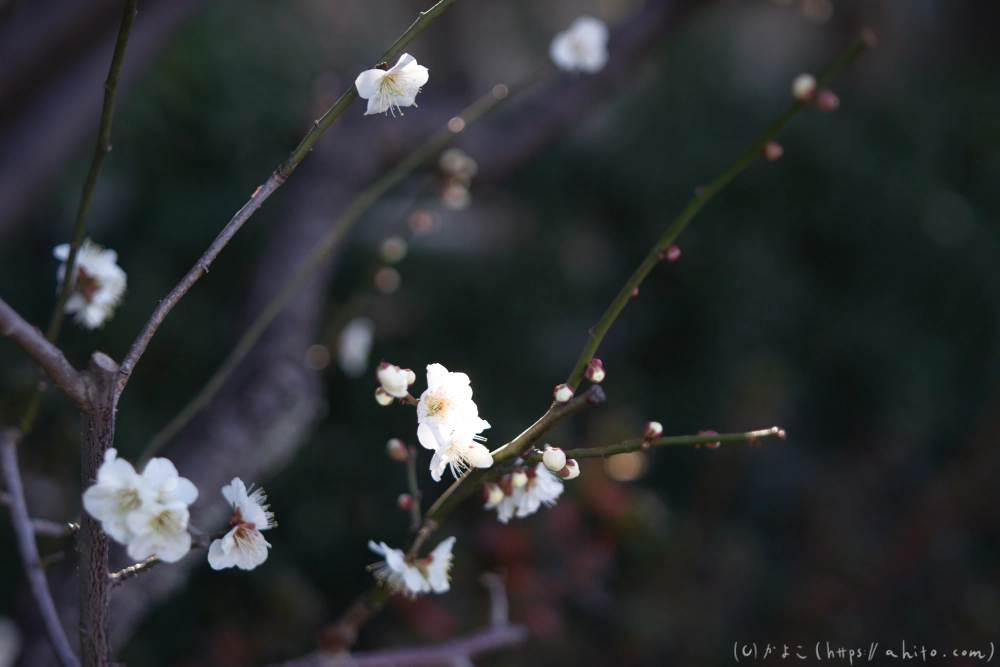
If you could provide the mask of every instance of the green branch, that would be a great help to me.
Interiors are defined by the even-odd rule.
[[[650,447],[702,445],[712,443],[745,443],[756,444],[759,440],[773,438],[784,440],[786,436],[785,431],[777,426],[767,429],[740,433],[708,434],[663,437],[652,440],[633,439],[610,445],[599,447],[564,450],[567,459],[575,459],[605,457],[631,452]],[[524,456],[525,460],[535,463],[542,462],[542,453],[535,452]]]
[[[748,148],[707,185],[699,189],[693,198],[674,220],[619,292],[597,324],[590,331],[585,345],[566,383],[577,389],[587,367],[593,357],[605,335],[639,286],[661,259],[666,251],[700,210],[720,191],[748,166],[761,155],[766,144],[775,138],[807,106],[806,102],[796,101]],[[874,35],[866,29],[851,45],[848,49],[825,68],[817,78],[817,88],[825,85],[848,64],[868,48],[874,45]]]

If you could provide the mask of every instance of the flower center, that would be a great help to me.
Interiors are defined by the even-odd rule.
[[[78,275],[75,288],[88,303],[92,301],[94,294],[100,287],[99,281],[94,277],[88,274],[83,267],[78,267]]]
[[[425,398],[425,405],[427,410],[426,415],[428,417],[434,417],[439,415],[446,410],[448,402],[444,397],[432,395]]]
[[[139,508],[141,503],[137,489],[121,489],[114,494],[118,505],[118,511],[124,514]]]

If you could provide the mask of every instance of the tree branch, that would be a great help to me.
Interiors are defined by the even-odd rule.
[[[650,447],[689,445],[696,445],[712,443],[745,443],[756,444],[760,439],[773,438],[784,440],[786,436],[785,431],[777,426],[773,428],[740,433],[708,434],[663,437],[652,440],[633,439],[610,445],[600,447],[571,449],[565,451],[567,459],[575,459],[599,457],[604,457],[631,452]],[[542,453],[534,452],[525,456],[525,460],[535,463],[542,462]]]
[[[289,157],[254,193],[248,201],[225,227],[208,249],[174,289],[161,301],[133,344],[121,364],[117,392],[121,394],[135,365],[166,316],[201,276],[208,272],[209,267],[228,242],[271,194],[281,186],[292,172],[311,150],[321,135],[358,95],[356,88],[353,84],[314,126]],[[378,62],[387,61],[399,54],[415,37],[456,0],[441,0],[436,5],[420,14],[418,19],[381,57]]]
[[[61,523],[42,519],[32,518],[31,521],[35,534],[50,537],[63,537],[73,533],[79,528],[78,524],[68,523]],[[15,503],[12,493],[0,492],[0,504],[1,504],[13,510]]]
[[[35,527],[28,513],[18,466],[16,447],[21,434],[16,429],[7,429],[0,433],[0,455],[5,483],[11,498],[11,515],[19,549],[31,590],[37,604],[50,640],[61,664],[65,667],[79,667],[79,663],[70,646],[68,638],[61,624],[40,559],[35,539]]]
[[[731,163],[710,183],[697,191],[694,197],[675,219],[619,292],[597,324],[591,329],[581,354],[566,382],[572,387],[577,387],[603,338],[641,283],[663,257],[662,253],[667,250],[688,224],[707,203],[749,165],[762,155],[765,145],[772,140],[807,106],[807,102],[795,101],[756,141]],[[828,65],[816,79],[818,88],[826,84],[848,64],[876,42],[871,30],[864,30],[845,52]]]
[[[0,298],[0,333],[10,338],[28,354],[50,376],[57,387],[79,406],[85,407],[88,401],[87,392],[87,385],[83,374],[75,370],[60,350],[46,339],[38,328],[31,326],[4,301]]]

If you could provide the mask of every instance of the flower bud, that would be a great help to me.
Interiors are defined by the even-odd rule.
[[[556,473],[560,477],[567,480],[575,479],[580,473],[580,468],[576,460],[568,460],[564,468]]]
[[[592,385],[585,395],[586,402],[590,405],[599,405],[606,401],[606,395],[603,389],[598,385]]]
[[[383,361],[377,367],[376,374],[384,392],[394,397],[401,398],[405,397],[408,393],[408,373],[399,367]]]
[[[680,248],[676,245],[671,245],[666,252],[666,259],[671,262],[675,261],[680,258],[681,252]]]
[[[716,449],[721,446],[721,442],[715,441],[717,442],[704,443],[706,448]],[[700,435],[718,435],[717,431],[711,430],[704,430],[699,432]]]
[[[416,375],[414,371],[410,369],[403,369],[406,374],[406,379],[407,385],[411,385],[415,383],[416,379]]]
[[[566,454],[559,448],[552,448],[550,447],[545,450],[542,457],[545,467],[553,472],[557,472],[564,468],[566,464]]]
[[[830,112],[835,110],[840,106],[839,98],[831,89],[823,88],[816,95],[815,102],[818,109],[825,112]]]
[[[598,383],[602,382],[606,375],[602,364],[601,359],[593,358],[585,369],[585,377],[593,383]]]
[[[410,511],[413,505],[413,497],[406,493],[404,493],[399,495],[397,499],[397,505],[400,510],[406,512]]]
[[[765,146],[763,150],[764,157],[769,161],[775,161],[781,158],[783,154],[783,148],[777,141],[769,141]]]
[[[513,488],[522,488],[526,485],[528,481],[528,477],[525,472],[518,470],[511,474],[511,484]]]
[[[639,292],[639,287],[634,287],[631,293],[631,298],[634,298],[638,296]]]
[[[404,442],[400,439],[394,438],[387,441],[386,446],[386,452],[390,459],[399,462],[406,462],[410,457]]]
[[[553,392],[556,402],[562,403],[566,403],[573,397],[575,390],[569,385],[564,383],[556,386]]]
[[[651,421],[645,424],[643,436],[645,440],[652,440],[660,437],[663,432],[663,427],[659,422]]]
[[[496,484],[486,484],[484,488],[484,497],[487,502],[492,505],[498,505],[506,496],[502,488]]]
[[[383,406],[387,406],[391,404],[394,400],[392,396],[390,395],[380,386],[375,391],[375,399],[379,404]]]
[[[806,102],[812,99],[816,89],[816,79],[810,74],[803,73],[796,77],[792,83],[792,87],[793,97],[800,102]]]

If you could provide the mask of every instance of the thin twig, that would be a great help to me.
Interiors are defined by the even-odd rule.
[[[30,325],[4,301],[0,298],[0,333],[10,338],[19,346],[51,377],[53,381],[73,402],[82,407],[87,403],[87,387],[83,375],[74,368],[59,349],[47,340],[37,328]]]
[[[509,624],[509,602],[506,593],[505,582],[505,578],[502,574],[486,572],[480,575],[480,583],[487,589],[490,599],[490,613],[491,625],[496,626],[503,626]]]
[[[61,289],[49,321],[46,337],[51,344],[56,342],[63,323],[65,305],[72,291],[75,281],[78,251],[84,237],[94,192],[104,158],[112,148],[110,140],[118,82],[132,25],[137,14],[136,8],[138,0],[126,0],[118,35],[107,79],[104,84],[104,98],[95,153],[84,185],[69,246],[69,252]],[[39,410],[43,389],[39,378],[39,388],[35,390],[21,423],[22,433],[30,433]]]
[[[778,427],[741,433],[707,434],[662,437],[653,440],[633,439],[606,446],[565,450],[566,459],[575,459],[599,457],[604,457],[636,451],[648,447],[677,446],[687,446],[714,443],[745,443],[756,444],[759,440],[774,438],[783,440],[786,436],[785,430]],[[524,456],[525,460],[535,463],[542,462],[542,453],[534,452]]]
[[[566,382],[572,387],[578,387],[588,365],[605,335],[647,275],[663,258],[663,254],[700,210],[735,177],[760,156],[766,144],[773,139],[807,106],[806,102],[796,101],[748,148],[707,185],[697,191],[694,197],[675,219],[622,288],[597,324],[591,329],[581,354]],[[848,64],[868,48],[874,44],[874,35],[866,29],[846,51],[826,67],[817,78],[817,87],[825,85]]]
[[[74,533],[78,528],[78,524],[70,523],[61,523],[42,519],[32,518],[31,521],[34,531],[37,535],[41,535],[49,537],[62,537]],[[14,498],[12,494],[5,492],[0,492],[0,504],[10,508],[14,508]]]
[[[317,270],[359,219],[383,196],[448,143],[456,132],[445,125],[358,196],[315,246],[277,293],[267,304],[230,352],[225,360],[199,392],[149,443],[140,458],[140,465],[155,454],[207,406],[246,356],[256,342],[281,312],[302,284]],[[492,108],[501,100],[511,96],[506,88],[494,87],[493,91],[484,95],[457,116],[464,121],[461,126],[466,127]]]
[[[130,578],[136,577],[144,572],[147,572],[162,561],[156,556],[152,556],[140,562],[109,575],[110,582],[112,588],[116,587],[120,585]]]
[[[72,650],[67,636],[60,621],[39,556],[35,538],[35,530],[27,509],[18,465],[16,447],[21,434],[16,429],[7,429],[0,433],[0,455],[5,483],[12,500],[11,514],[21,556],[32,593],[39,608],[47,633],[60,662],[65,667],[79,667],[79,662]]]
[[[353,84],[313,127],[287,159],[253,194],[250,199],[224,228],[202,256],[180,282],[159,304],[122,361],[118,389],[119,395],[127,383],[133,369],[159,327],[172,309],[202,275],[206,274],[211,264],[229,241],[272,193],[280,187],[309,152],[322,134],[359,94]],[[400,53],[415,37],[456,0],[442,0],[421,14],[416,21],[376,62],[384,62],[390,60]]]

